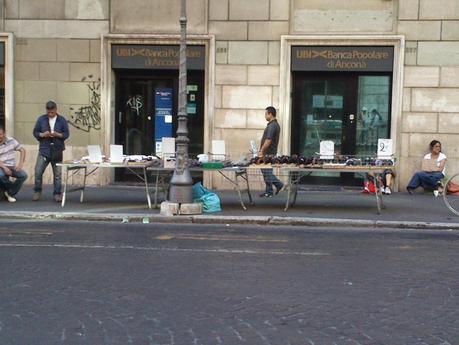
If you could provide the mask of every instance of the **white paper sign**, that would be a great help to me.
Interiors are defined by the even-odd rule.
[[[393,144],[392,139],[378,139],[377,157],[380,158],[389,158],[393,156]]]
[[[171,156],[175,156],[176,149],[175,146],[175,138],[171,137],[163,137],[162,140],[162,153],[165,155]]]
[[[102,158],[101,147],[98,145],[88,145],[87,148],[89,156],[89,161],[93,163],[100,163],[102,162]]]
[[[334,142],[332,141],[321,141],[320,144],[320,159],[333,159],[334,157]]]
[[[172,115],[165,115],[165,119],[164,117],[165,123],[172,123]]]
[[[213,161],[214,160],[224,160],[226,156],[225,145],[225,141],[223,140],[212,140],[212,152],[211,152]]]
[[[171,168],[175,167],[176,145],[175,138],[173,137],[163,137],[162,140],[161,144],[162,148],[162,152],[163,164],[165,168]]]
[[[110,162],[118,163],[122,163],[124,161],[123,152],[123,146],[121,145],[110,145]]]

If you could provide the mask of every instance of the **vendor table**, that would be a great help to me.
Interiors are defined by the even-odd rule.
[[[324,165],[313,166],[309,167],[285,166],[260,165],[247,167],[247,170],[254,169],[274,169],[274,174],[277,176],[287,176],[287,184],[286,188],[287,192],[287,198],[284,211],[287,211],[290,206],[294,206],[296,202],[298,190],[298,185],[302,176],[317,172],[328,172],[351,173],[372,173],[375,177],[375,185],[376,189],[375,196],[378,214],[380,214],[382,208],[385,208],[380,187],[379,176],[385,169],[394,169],[394,166],[331,166],[327,167],[325,163]]]
[[[261,169],[274,169],[274,174],[278,176],[287,176],[287,183],[286,187],[287,195],[284,211],[287,211],[289,207],[294,206],[296,202],[298,190],[298,185],[302,176],[316,172],[363,173],[372,173],[375,177],[375,185],[376,189],[375,196],[378,215],[384,207],[382,195],[380,188],[379,176],[385,169],[394,169],[394,166],[339,166],[329,167],[325,164],[320,166],[305,167],[289,166],[259,165],[254,165],[247,167],[229,167],[210,169],[205,169],[201,167],[195,167],[189,168],[190,172],[194,172],[216,171],[229,182],[230,182],[237,192],[240,203],[243,209],[247,210],[242,197],[243,192],[247,193],[250,204],[254,204],[251,194],[249,179],[251,174],[257,172]],[[67,193],[81,191],[80,202],[83,202],[86,182],[86,178],[100,168],[123,168],[127,169],[144,182],[148,206],[152,208],[151,200],[149,192],[150,188],[147,173],[151,171],[155,178],[154,207],[157,207],[158,201],[158,192],[161,188],[166,195],[170,186],[167,180],[172,176],[174,168],[168,168],[152,166],[153,162],[105,163],[98,163],[64,162],[59,164],[63,168],[64,182],[63,194],[61,206],[65,207],[66,197]],[[72,172],[71,176],[79,171],[84,171],[83,182],[81,186],[68,189],[68,183],[69,173]],[[244,187],[242,187],[240,181],[242,178]],[[142,173],[135,171],[135,169],[140,169]]]
[[[149,187],[147,175],[147,168],[153,164],[150,160],[145,162],[133,162],[117,163],[103,162],[99,163],[69,162],[63,162],[56,165],[63,167],[64,184],[61,207],[65,207],[66,197],[68,193],[80,191],[80,202],[82,203],[84,199],[84,192],[86,185],[86,178],[100,168],[107,168],[111,169],[120,168],[124,168],[130,171],[142,181],[145,185],[146,195],[148,206],[151,210],[151,200],[149,192]],[[68,181],[70,171],[72,176],[79,171],[83,171],[83,182],[81,186],[75,187],[68,189]],[[136,169],[140,169],[142,174],[135,170]]]
[[[247,171],[245,167],[229,167],[206,169],[199,167],[193,167],[189,168],[189,172],[203,172],[216,171],[232,185],[238,193],[238,197],[241,205],[244,210],[247,210],[242,197],[242,193],[246,192],[248,196],[250,204],[253,204],[253,200],[251,195],[249,183],[247,175]],[[157,207],[158,195],[158,190],[161,188],[166,195],[167,193],[169,185],[167,179],[171,177],[174,170],[174,168],[155,167],[148,167],[147,170],[152,172],[155,178],[154,207]],[[245,184],[245,189],[241,187],[240,180],[243,180],[243,184]]]

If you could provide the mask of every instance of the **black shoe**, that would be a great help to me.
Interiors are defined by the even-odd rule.
[[[278,195],[281,190],[282,192],[283,187],[284,189],[284,184],[283,184],[279,187],[275,186],[275,195]]]
[[[413,188],[407,187],[406,188],[407,192],[411,195],[413,194]]]
[[[262,197],[269,198],[273,197],[273,195],[269,193],[265,193],[267,192],[260,194],[259,197]]]

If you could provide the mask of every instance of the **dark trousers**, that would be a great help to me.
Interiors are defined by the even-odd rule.
[[[10,176],[15,178],[14,183],[10,180],[9,176],[6,175],[2,169],[0,169],[0,189],[7,191],[9,195],[13,196],[17,194],[28,176],[27,175],[23,170],[17,171],[13,168],[9,168],[12,170],[12,176]]]
[[[273,185],[275,185],[278,189],[282,188],[283,184],[273,173],[273,169],[261,169],[262,174],[266,185],[265,192],[269,194],[273,194]]]
[[[420,172],[416,172],[411,179],[407,187],[411,189],[415,189],[421,185],[424,189],[428,189],[433,190],[437,189],[437,185],[438,181],[439,181],[444,178],[444,177],[443,173],[439,172],[426,172],[422,171]]]
[[[49,164],[51,163],[53,171],[54,195],[61,194],[61,180],[62,170],[60,166],[57,166],[57,163],[61,163],[61,161],[52,161],[51,159],[41,155],[42,154],[38,154],[36,163],[35,168],[35,177],[34,192],[42,192],[42,186],[43,174]]]

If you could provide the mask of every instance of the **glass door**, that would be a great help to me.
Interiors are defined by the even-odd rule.
[[[117,72],[116,86],[115,131],[115,144],[123,145],[125,154],[132,155],[153,155],[157,153],[157,143],[161,142],[161,138],[167,136],[175,137],[177,128],[178,75],[176,71],[155,71],[155,75],[151,75],[149,71],[140,71],[125,70]],[[204,131],[204,104],[205,94],[204,83],[205,77],[203,71],[189,71],[188,75],[187,90],[188,136],[190,140],[189,147],[189,156],[194,159],[198,154],[203,153]],[[117,169],[115,175],[115,181],[135,180],[126,169]]]
[[[327,72],[313,73],[298,72],[293,74],[292,127],[291,153],[306,156],[314,156],[319,150],[321,140],[332,140],[335,145],[335,154],[350,155],[366,155],[375,156],[377,149],[377,142],[379,138],[388,138],[390,126],[390,99],[391,77],[387,75],[365,75],[353,73],[333,73]],[[361,185],[361,177],[346,173],[317,173],[304,179],[306,183]]]
[[[390,96],[391,84],[391,80],[390,76],[358,76],[358,110],[356,133],[356,155],[374,155],[377,151],[377,143],[379,138],[390,138],[390,116],[391,100]]]
[[[349,143],[353,140],[354,136],[350,122],[349,115],[352,111],[355,100],[353,79],[349,80],[341,75],[323,74],[310,75],[299,74],[294,76],[292,124],[292,144],[291,153],[306,156],[313,156],[319,152],[320,142],[326,140],[334,141],[336,154],[352,154],[352,147]],[[335,184],[342,183],[342,175],[338,173],[316,173],[303,179],[305,183]]]
[[[174,113],[174,96],[173,92],[174,82],[173,78],[143,78],[121,77],[118,79],[117,92],[117,101],[115,134],[116,132],[115,143],[119,145],[123,145],[124,154],[131,155],[153,155],[156,153],[155,140],[156,90],[170,90],[171,105],[172,109],[171,113]],[[118,181],[136,181],[135,175],[131,177],[132,173],[125,169],[116,169],[115,178]]]
[[[154,116],[155,112],[154,105],[155,89],[156,83],[165,88],[172,82],[167,80],[154,82],[151,80],[121,79],[120,94],[118,100],[119,101],[118,114],[116,143],[124,146],[124,153],[130,155],[148,155],[155,154],[155,150],[153,138],[154,128]]]

